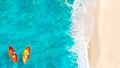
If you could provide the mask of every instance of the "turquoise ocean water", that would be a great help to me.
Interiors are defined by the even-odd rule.
[[[76,62],[77,62],[77,58],[76,54],[69,51],[69,50],[74,44],[73,40],[74,41],[70,35],[70,31],[71,32],[70,28],[72,25],[71,19],[71,14],[72,8],[68,7],[65,3],[65,0],[0,0],[0,68],[77,68],[78,66]],[[27,45],[30,45],[32,51],[31,54],[29,61],[25,64],[22,63],[21,55],[25,47],[27,47]],[[8,46],[10,45],[15,49],[17,54],[18,54],[18,63],[13,63],[8,55]],[[70,3],[74,2],[72,1],[74,0],[69,0]]]

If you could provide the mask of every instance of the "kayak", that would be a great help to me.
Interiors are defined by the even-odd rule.
[[[22,60],[25,65],[26,63],[29,59],[30,57],[30,53],[31,51],[30,46],[27,46],[24,50],[22,56]]]
[[[17,54],[16,54],[14,49],[10,46],[9,45],[8,52],[8,53],[12,61],[16,63],[18,62],[18,58]]]

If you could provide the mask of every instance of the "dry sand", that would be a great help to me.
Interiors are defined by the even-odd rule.
[[[97,7],[95,13],[95,27],[93,35],[89,45],[90,45],[89,50],[89,56],[90,68],[120,68],[120,0],[97,0],[97,5],[96,5]]]

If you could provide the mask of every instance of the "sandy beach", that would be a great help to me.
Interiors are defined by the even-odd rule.
[[[119,47],[120,43],[119,44],[120,40],[120,12],[119,14],[120,10],[120,6],[119,6],[120,1],[118,0],[97,0],[96,4],[96,8],[94,18],[95,16],[95,26],[93,35],[91,40],[89,44],[89,56],[90,68],[120,68],[120,53],[119,55],[120,49],[120,45]]]

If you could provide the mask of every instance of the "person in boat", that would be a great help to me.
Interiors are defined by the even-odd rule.
[[[16,54],[17,53],[13,52],[12,58],[16,58]]]

